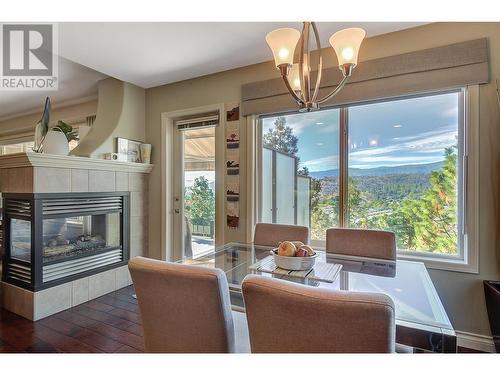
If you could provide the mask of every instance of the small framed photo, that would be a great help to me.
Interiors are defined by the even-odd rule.
[[[116,153],[124,158],[123,159],[129,162],[133,162],[140,163],[141,161],[141,156],[140,147],[142,143],[138,141],[117,137],[116,140]]]

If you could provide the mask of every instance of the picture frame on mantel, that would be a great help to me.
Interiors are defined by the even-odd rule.
[[[121,156],[123,156],[118,159],[122,159],[130,162],[141,163],[141,157],[140,146],[144,143],[139,141],[127,139],[126,138],[116,137],[116,153]]]

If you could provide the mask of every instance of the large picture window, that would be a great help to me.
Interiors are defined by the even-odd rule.
[[[311,240],[320,243],[324,241],[326,229],[332,227],[346,227],[389,230],[395,232],[399,251],[447,257],[459,257],[463,256],[464,216],[463,162],[465,145],[464,96],[463,90],[443,93],[349,106],[309,113],[301,113],[264,117],[260,120],[261,146],[260,191],[266,192],[259,202],[258,221],[310,226]]]

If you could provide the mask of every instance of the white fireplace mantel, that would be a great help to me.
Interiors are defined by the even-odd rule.
[[[44,167],[59,168],[80,169],[125,172],[150,173],[154,164],[147,164],[128,162],[109,160],[72,156],[64,156],[48,154],[42,154],[30,152],[18,153],[0,156],[0,169],[28,167]]]

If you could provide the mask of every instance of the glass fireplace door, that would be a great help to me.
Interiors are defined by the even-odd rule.
[[[10,251],[11,256],[13,259],[20,260],[26,262],[31,262],[31,222],[29,221],[16,218],[12,218],[10,221],[10,234],[11,232]]]
[[[6,249],[3,262],[4,266],[3,281],[34,291],[40,290],[118,267],[126,265],[129,259],[130,225],[129,192],[93,192],[91,193],[7,193],[3,195],[4,216],[3,218]]]
[[[44,219],[43,222],[43,263],[46,264],[56,261],[67,260],[80,257],[87,256],[114,249],[120,248],[121,244],[120,227],[121,223],[120,212],[91,215]]]

